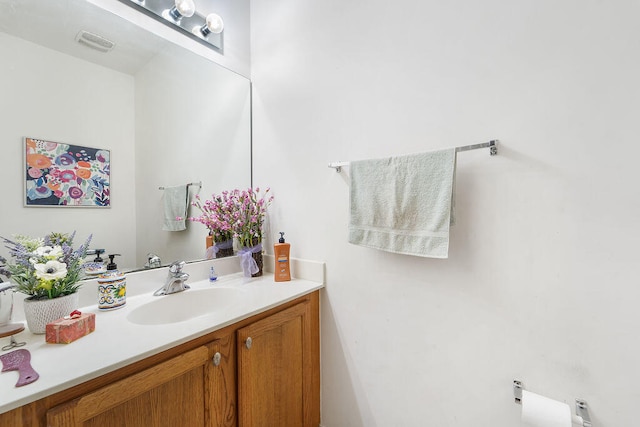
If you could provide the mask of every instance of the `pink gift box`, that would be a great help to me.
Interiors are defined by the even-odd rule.
[[[94,331],[95,329],[95,313],[82,313],[79,318],[67,319],[61,318],[46,325],[46,343],[61,343],[68,344]]]

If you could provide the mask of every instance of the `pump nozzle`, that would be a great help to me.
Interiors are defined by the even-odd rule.
[[[109,254],[108,257],[110,261],[107,265],[107,270],[117,270],[117,265],[114,261],[114,257],[117,256],[121,256],[121,254]]]
[[[98,263],[102,263],[104,260],[99,256],[106,251],[104,250],[106,249],[96,249],[87,251],[88,256],[89,255],[94,254],[96,255],[96,259],[95,257],[94,262]]]
[[[280,236],[279,241],[279,243],[285,243],[284,234],[284,232],[279,232]]]

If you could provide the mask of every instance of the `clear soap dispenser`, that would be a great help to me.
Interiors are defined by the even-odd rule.
[[[107,271],[99,276],[98,281],[98,308],[102,310],[109,310],[119,308],[125,305],[126,301],[126,276],[118,270],[114,258],[121,254],[110,254],[108,256],[110,261],[107,265]]]

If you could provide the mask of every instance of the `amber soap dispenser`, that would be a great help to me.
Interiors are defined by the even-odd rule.
[[[290,269],[290,244],[285,242],[284,236],[284,232],[280,232],[279,242],[274,245],[275,264],[274,275],[274,279],[276,282],[289,281],[291,280]]]

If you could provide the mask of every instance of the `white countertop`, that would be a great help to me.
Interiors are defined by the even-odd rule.
[[[153,297],[152,293],[163,284],[157,279],[166,277],[166,269],[140,274],[134,273],[127,276],[127,302],[124,307],[110,311],[98,310],[97,304],[84,306],[80,311],[96,313],[96,328],[94,332],[69,344],[47,344],[44,335],[35,335],[26,330],[14,336],[18,342],[26,341],[27,345],[20,347],[30,351],[32,368],[41,375],[36,382],[20,387],[15,387],[18,377],[18,371],[0,372],[0,414],[97,377],[242,320],[324,287],[324,277],[312,275],[314,280],[294,279],[289,282],[274,282],[272,273],[266,273],[262,277],[246,279],[239,273],[225,274],[212,283],[205,279],[208,266],[217,260],[206,262],[199,266],[188,265],[186,269],[195,281],[189,280],[190,289],[184,292],[195,292],[216,287],[240,289],[242,296],[237,303],[217,308],[213,311],[187,321],[157,325],[142,325],[133,323],[126,317],[136,308],[163,298],[176,300],[175,310],[189,310],[189,307],[180,307],[180,294]],[[96,290],[90,286],[82,286],[87,289],[81,297],[80,305],[87,301],[87,296]],[[324,263],[315,263],[310,270],[324,274]],[[9,337],[0,339],[0,347],[9,343]],[[222,264],[218,271],[227,272]],[[300,271],[307,271],[307,267],[300,267]],[[19,300],[16,308],[21,311]]]

